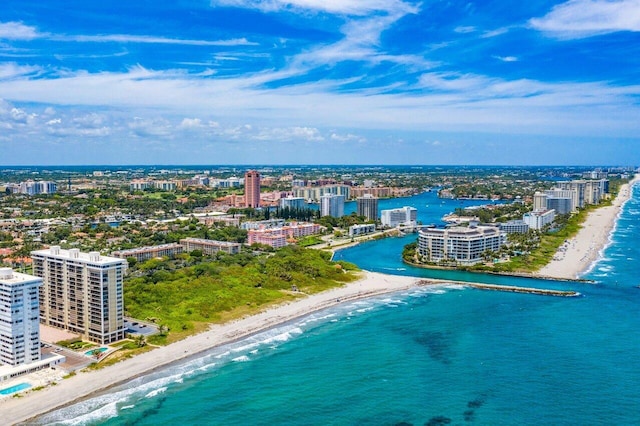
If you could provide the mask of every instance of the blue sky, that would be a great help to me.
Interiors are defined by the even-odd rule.
[[[516,2],[511,1],[309,0],[113,1],[3,0],[0,15],[0,165],[101,164],[510,164],[637,165],[640,156],[640,0],[587,0]]]

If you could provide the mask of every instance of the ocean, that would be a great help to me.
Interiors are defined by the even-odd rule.
[[[344,304],[309,316],[138,379],[38,419],[40,424],[151,425],[201,424],[224,425],[461,425],[465,424],[492,425],[550,424],[562,425],[640,424],[638,392],[640,381],[640,279],[637,262],[640,258],[640,191],[636,190],[622,211],[608,247],[586,275],[593,283],[560,282],[412,268],[400,262],[401,247],[416,236],[375,241],[340,251],[336,257],[356,263],[364,269],[385,273],[576,290],[583,296],[566,298],[476,290],[459,287],[420,288]],[[428,193],[392,202],[417,206],[423,223],[434,223],[457,202],[447,200],[445,205]]]

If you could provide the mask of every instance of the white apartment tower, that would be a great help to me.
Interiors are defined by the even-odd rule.
[[[0,268],[0,364],[15,366],[36,362],[41,359],[40,350],[39,317],[39,296],[38,289],[42,284],[42,279],[29,275],[15,272],[10,268]]]
[[[399,225],[414,226],[416,225],[417,215],[417,208],[406,206],[402,208],[383,210],[381,212],[381,222],[382,226],[395,227]]]
[[[101,256],[99,252],[82,253],[77,249],[64,250],[57,246],[51,248],[32,252],[34,275],[42,278],[43,284],[40,288],[40,317],[43,324],[67,330],[82,335],[84,339],[104,344],[124,339],[123,277],[127,266],[126,260],[111,257]]]
[[[320,212],[321,216],[343,217],[344,213],[344,209],[345,199],[344,195],[325,194],[320,197]]]

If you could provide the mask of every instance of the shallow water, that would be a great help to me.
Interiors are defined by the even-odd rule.
[[[76,424],[141,425],[178,424],[338,424],[445,424],[448,418],[452,424],[640,424],[640,406],[637,402],[637,385],[640,381],[640,314],[640,294],[637,261],[640,257],[640,229],[637,225],[640,208],[638,190],[632,200],[625,205],[611,243],[586,278],[595,279],[595,284],[566,283],[411,268],[401,263],[398,249],[415,237],[377,241],[338,252],[340,257],[374,271],[507,284],[578,289],[584,296],[575,299],[464,289],[457,286],[422,288],[341,305],[226,347],[216,349],[205,356],[134,381],[108,393],[41,418],[42,423]]]

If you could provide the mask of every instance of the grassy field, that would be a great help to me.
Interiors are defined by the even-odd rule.
[[[143,275],[126,280],[124,295],[125,307],[128,316],[154,322],[168,329],[167,336],[154,336],[148,340],[153,344],[166,344],[205,329],[209,324],[224,322],[261,311],[269,306],[342,285],[356,278],[354,264],[330,262],[329,253],[289,245],[273,254],[256,256],[245,254],[225,256],[217,260],[207,260],[194,266],[172,269],[169,261],[155,262],[152,269],[147,269]]]

